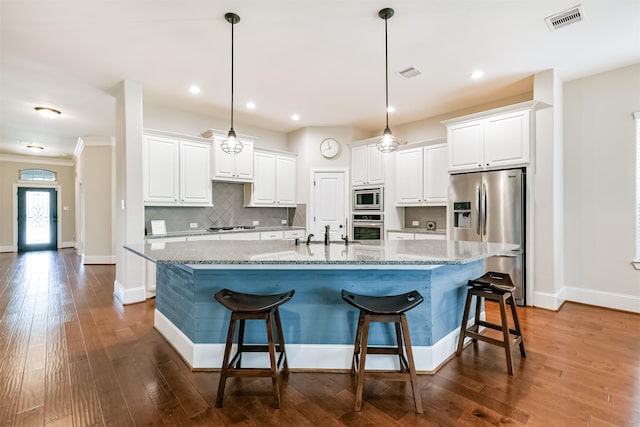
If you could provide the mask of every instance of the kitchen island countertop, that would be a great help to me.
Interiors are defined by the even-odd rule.
[[[330,265],[334,268],[340,266],[365,266],[369,268],[374,265],[450,265],[463,264],[506,253],[517,248],[517,245],[444,240],[438,241],[427,240],[409,241],[363,241],[351,242],[347,245],[342,242],[333,242],[328,245],[317,243],[295,245],[293,240],[270,240],[268,241],[234,241],[232,245],[225,241],[202,241],[135,244],[125,245],[125,248],[154,262],[164,264],[184,264],[188,265],[207,264],[241,264],[245,265],[286,264],[290,266],[315,266]]]

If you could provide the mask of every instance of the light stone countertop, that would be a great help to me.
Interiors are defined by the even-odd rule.
[[[388,229],[385,231],[392,232],[401,232],[410,233],[427,234],[431,234],[442,235],[446,234],[446,230],[442,229],[430,230],[428,230],[424,228],[419,228],[415,227],[417,228],[410,228],[392,229]]]
[[[217,231],[198,229],[199,230],[176,231],[168,232],[163,235],[155,235],[149,234],[145,236],[145,239],[149,240],[173,237],[181,237],[203,235],[216,235],[240,233],[259,232],[279,231],[298,230],[306,230],[305,227],[295,226],[263,226],[265,227],[256,226],[255,228],[236,230],[229,230]]]
[[[321,243],[313,243],[307,246],[303,241],[298,247],[292,240],[270,240],[266,241],[202,241],[135,244],[125,245],[125,248],[156,263],[187,264],[210,268],[223,265],[240,267],[273,265],[283,268],[299,267],[354,268],[366,268],[392,266],[428,266],[464,264],[496,255],[504,254],[518,248],[518,245],[507,244],[439,240],[395,241],[369,241],[351,242],[345,246],[343,242],[333,242],[327,246]]]

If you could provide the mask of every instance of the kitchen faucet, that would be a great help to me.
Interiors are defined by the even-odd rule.
[[[306,245],[307,243],[307,247],[309,245],[312,237],[314,237],[314,234],[310,233],[307,238]]]
[[[329,245],[330,241],[330,225],[328,224],[326,225],[325,226],[325,230],[324,243],[325,245]]]

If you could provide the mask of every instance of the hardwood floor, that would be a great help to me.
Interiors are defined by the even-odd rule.
[[[153,327],[154,300],[124,307],[112,297],[115,266],[82,266],[72,250],[54,252],[0,253],[0,425],[107,426],[151,425],[164,426],[477,426],[488,425],[565,426],[640,426],[640,315],[569,303],[558,312],[527,308],[518,308],[528,357],[523,359],[513,350],[515,377],[507,376],[503,349],[482,342],[466,348],[461,357],[450,360],[435,376],[419,375],[424,414],[414,414],[410,383],[366,378],[363,412],[353,413],[355,381],[347,374],[291,373],[282,386],[282,406],[274,410],[270,378],[235,378],[228,381],[223,410],[214,407],[218,381],[218,372],[192,372]],[[496,319],[498,310],[489,310],[488,317]]]

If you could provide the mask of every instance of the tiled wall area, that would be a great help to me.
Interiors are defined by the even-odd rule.
[[[296,208],[271,208],[267,207],[249,208],[243,207],[244,197],[244,184],[213,182],[213,207],[145,207],[145,227],[151,232],[150,220],[165,220],[167,232],[190,230],[190,223],[198,223],[197,229],[206,229],[212,226],[229,226],[252,225],[254,220],[259,221],[259,226],[282,226],[282,220],[286,220],[289,226],[293,218],[299,217],[295,214]]]
[[[446,230],[446,207],[442,206],[443,207],[409,207],[405,208],[405,228],[417,228],[426,229],[426,221],[436,221],[436,230]],[[419,221],[419,226],[413,226],[411,221]]]

